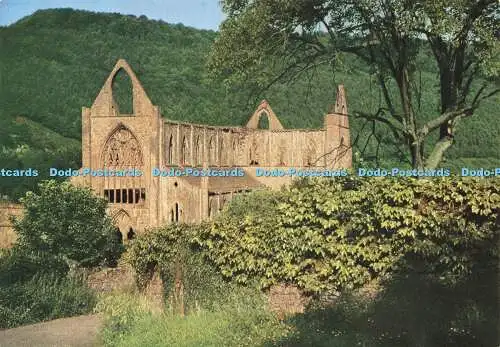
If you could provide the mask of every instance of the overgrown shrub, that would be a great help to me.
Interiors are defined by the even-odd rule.
[[[216,264],[224,275],[243,283],[252,278],[259,280],[264,287],[276,282],[291,282],[312,293],[317,293],[359,287],[375,278],[383,277],[400,268],[426,272],[453,281],[468,273],[477,262],[496,262],[500,203],[500,186],[496,179],[404,179],[346,177],[333,179],[304,180],[287,190],[278,193],[260,192],[248,213],[234,213],[231,206],[208,228],[199,228],[197,238],[201,248],[206,249],[208,258]]]
[[[0,282],[0,328],[10,328],[25,324],[90,313],[95,304],[95,297],[93,292],[82,280],[74,278],[67,278],[55,273],[42,273],[31,278],[32,279],[12,283]]]
[[[100,313],[104,314],[106,327],[102,333],[102,339],[106,341],[115,341],[119,340],[128,333],[128,332],[138,320],[150,315],[150,309],[149,304],[145,298],[138,293],[126,292],[113,292],[113,294],[102,296],[99,300],[94,309],[94,313]]]
[[[279,322],[266,308],[262,295],[255,289],[239,287],[228,287],[220,298],[213,302],[214,310],[201,310],[184,317],[173,315],[167,313],[159,316],[155,316],[149,313],[143,299],[137,295],[124,294],[112,297],[97,306],[107,317],[102,335],[105,346],[225,346],[259,346],[269,341],[273,341],[286,335],[287,327]]]
[[[314,307],[291,322],[294,333],[269,343],[287,346],[319,346],[364,344],[374,346],[397,345],[456,345],[461,340],[473,345],[495,345],[498,322],[497,267],[500,212],[500,186],[497,179],[399,179],[346,177],[334,179],[302,180],[288,189],[279,192],[261,191],[236,197],[213,222],[196,226],[172,225],[143,236],[133,247],[134,266],[144,274],[157,266],[165,270],[166,280],[171,287],[175,263],[182,264],[183,274],[194,274],[194,284],[206,274],[208,279],[218,272],[233,282],[248,284],[257,282],[261,289],[279,281],[294,284],[315,295],[343,292],[342,300],[333,307]],[[346,299],[346,293],[363,286],[375,279],[382,282],[384,290],[369,303]],[[231,287],[216,281],[215,293]]]
[[[110,219],[106,214],[107,201],[95,196],[90,189],[73,186],[69,182],[59,183],[55,181],[44,181],[39,186],[39,195],[29,191],[25,197],[21,199],[25,212],[22,217],[12,221],[18,238],[14,247],[22,252],[43,253],[59,259],[64,259],[68,264],[80,266],[95,266],[103,263],[110,264],[115,263],[123,251],[123,247],[116,237],[114,228]]]
[[[181,279],[183,286],[183,302],[186,312],[193,312],[201,310],[215,310],[220,303],[224,301],[233,289],[234,285],[225,279],[220,273],[206,258],[206,252],[199,247],[196,240],[200,227],[205,229],[206,225],[171,224],[162,228],[153,230],[138,237],[129,249],[127,256],[128,261],[134,268],[138,277],[138,285],[141,289],[150,278],[154,270],[159,270],[164,284],[166,295],[170,296],[173,292],[176,279]]]
[[[455,284],[443,283],[433,276],[411,272],[400,274],[385,282],[383,291],[372,300],[364,300],[361,296],[348,292],[342,294],[334,304],[326,307],[316,307],[289,319],[286,323],[292,327],[289,335],[269,345],[291,347],[305,346],[318,347],[363,345],[364,346],[498,346],[499,307],[497,289],[498,269],[491,268],[488,270]]]
[[[23,283],[32,279],[34,275],[51,274],[56,274],[60,276],[66,275],[69,269],[67,264],[61,259],[45,253],[37,252],[39,253],[24,252],[18,249],[7,249],[0,257],[0,285],[9,285],[17,283]]]

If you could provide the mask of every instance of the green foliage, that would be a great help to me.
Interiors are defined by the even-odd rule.
[[[377,2],[366,0],[322,0],[307,2],[299,0],[253,1],[223,0],[222,5],[227,17],[221,25],[219,35],[213,45],[208,63],[211,76],[216,80],[220,79],[231,87],[249,85],[266,90],[272,85],[281,82],[299,84],[301,79],[330,75],[334,79],[362,60],[360,68],[369,74],[370,90],[372,82],[378,93],[378,99],[367,100],[371,108],[350,107],[349,115],[357,119],[356,123],[372,124],[371,131],[377,141],[386,144],[395,143],[399,148],[383,147],[384,157],[393,159],[410,156],[412,167],[435,167],[441,164],[443,155],[456,140],[455,133],[460,133],[458,125],[478,108],[481,101],[498,93],[499,61],[498,25],[499,21],[497,1],[404,1],[396,0]],[[375,128],[386,127],[383,135]]]
[[[174,269],[172,268],[177,259],[185,258],[189,247],[189,235],[193,229],[190,226],[182,224],[172,224],[161,229],[149,231],[135,240],[128,251],[127,257],[129,262],[134,268],[138,275],[138,283],[139,287],[143,287],[151,275],[154,270],[159,269],[165,275],[173,275]]]
[[[10,249],[0,254],[0,329],[13,327],[53,319],[89,313],[96,302],[93,293],[82,279],[76,276],[70,277],[66,276],[68,269],[67,265],[59,260],[46,254],[37,254],[23,253],[16,249]]]
[[[46,181],[39,185],[40,194],[29,192],[21,199],[25,212],[21,218],[13,220],[13,225],[18,236],[15,247],[19,251],[25,253],[41,253],[65,261],[68,265],[93,266],[103,263],[115,263],[123,250],[122,244],[117,240],[111,220],[106,214],[107,202],[103,199],[95,197],[90,189],[76,187],[67,182],[59,183],[52,181]]]
[[[167,317],[160,320],[144,314],[125,319],[134,321],[119,336],[108,333],[107,343],[113,346],[147,344],[157,345],[162,341],[176,341],[177,345],[351,346],[361,344],[369,346],[407,345],[456,345],[466,341],[468,345],[494,345],[498,323],[497,285],[498,273],[498,219],[500,207],[500,191],[497,179],[461,179],[455,178],[411,179],[363,178],[344,177],[333,179],[303,179],[280,191],[256,191],[235,197],[211,223],[195,226],[171,225],[139,237],[131,248],[131,261],[141,274],[159,266],[170,290],[176,264],[182,264],[191,315],[185,318]],[[246,302],[234,311],[227,303],[238,297],[248,298],[256,283],[263,289],[276,282],[295,284],[313,295],[312,304],[305,313],[279,324],[258,304]],[[367,296],[355,290],[375,282],[381,283],[374,296]],[[342,293],[331,306],[325,306],[322,299],[338,292]],[[224,283],[213,267],[231,282]],[[230,325],[225,321],[226,313],[231,315]],[[242,339],[241,331],[254,340]],[[261,333],[249,327],[251,321]],[[204,331],[196,330],[202,324]],[[235,282],[249,286],[240,287]]]
[[[139,287],[143,287],[147,280],[149,280],[154,270],[160,271],[167,296],[171,294],[174,288],[176,276],[182,278],[183,288],[184,305],[187,312],[197,312],[201,310],[215,310],[217,305],[226,299],[234,284],[228,283],[213,265],[206,260],[205,252],[198,245],[199,230],[207,227],[203,225],[196,225],[172,224],[159,229],[153,230],[135,239],[127,254],[128,262],[135,268]]]
[[[41,275],[56,274],[62,276],[66,275],[69,269],[68,265],[63,261],[46,253],[36,253],[24,252],[18,249],[7,249],[4,254],[0,255],[0,283],[14,283],[25,282],[37,275]]]
[[[303,314],[291,318],[287,322],[291,327],[291,333],[284,338],[271,344],[275,346],[312,346],[316,347],[361,345],[368,346],[493,346],[498,344],[498,299],[497,286],[498,270],[494,266],[489,268],[484,266],[474,269],[476,274],[455,285],[446,285],[435,278],[426,274],[410,273],[400,274],[384,284],[384,289],[373,299],[368,300],[357,293],[345,293],[335,301],[333,306],[312,308]]]
[[[224,275],[243,283],[256,278],[264,288],[275,282],[291,282],[312,293],[328,292],[361,286],[372,279],[386,276],[397,270],[410,269],[434,274],[452,282],[469,273],[472,266],[482,260],[481,256],[497,258],[495,243],[498,239],[498,216],[500,205],[499,187],[495,180],[444,179],[420,180],[411,179],[355,178],[348,177],[334,180],[304,180],[273,198],[271,191],[267,201],[257,194],[260,207],[255,206],[246,214],[230,212],[238,209],[238,201],[213,223],[210,229],[200,227],[197,239],[201,246],[208,250],[207,256],[219,267]]]
[[[147,312],[141,299],[136,296],[120,296],[120,300],[110,299],[107,303],[108,310],[104,311],[107,318],[102,337],[105,346],[171,346],[256,346],[263,345],[267,342],[277,340],[286,334],[287,328],[276,319],[265,307],[266,303],[261,294],[253,290],[239,288],[239,290],[225,289],[223,297],[212,304],[218,309],[207,311],[199,311],[195,314],[182,317],[167,314],[159,316],[154,316]],[[121,333],[117,333],[117,322],[121,322]],[[114,319],[110,319],[110,312],[114,312]]]
[[[117,292],[107,295],[100,298],[94,309],[94,313],[100,313],[104,315],[106,323],[106,327],[102,333],[102,339],[106,341],[111,341],[118,340],[125,336],[135,324],[146,316],[150,315],[148,304],[144,298],[136,293],[120,293]]]
[[[79,168],[81,164],[81,145],[79,141],[61,136],[58,132],[51,130],[40,124],[22,116],[9,115],[0,108],[0,167],[8,169],[32,169],[37,170],[38,176],[26,177],[10,177],[0,180],[0,197],[6,196],[15,201],[31,190],[36,191],[38,182],[49,178],[49,168],[54,167],[66,167]]]
[[[0,281],[0,328],[10,328],[22,325],[48,320],[90,313],[95,303],[95,298],[91,289],[89,289],[83,281],[76,279],[71,279],[63,277],[55,273],[44,274],[36,275],[26,282],[19,282],[7,284]]]
[[[264,190],[244,194],[235,197],[221,215],[217,217],[213,224],[205,228],[197,229],[200,231],[197,241],[203,248],[208,250],[208,255],[212,262],[217,265],[222,274],[238,282],[246,284],[256,276],[264,287],[270,285],[276,279],[271,275],[280,269],[283,264],[275,257],[277,251],[274,247],[282,242],[285,235],[280,235],[277,231],[278,205],[280,193]]]

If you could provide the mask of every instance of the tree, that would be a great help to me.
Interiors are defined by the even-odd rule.
[[[446,150],[452,145],[456,126],[461,119],[472,116],[482,100],[499,92],[498,76],[500,70],[498,32],[500,11],[497,0],[427,0],[415,1],[393,0],[263,0],[259,1],[239,0],[223,0],[222,5],[227,18],[220,27],[220,34],[213,47],[209,61],[209,68],[213,77],[223,77],[228,83],[251,82],[263,89],[278,81],[292,79],[320,65],[335,64],[339,55],[346,53],[355,54],[372,66],[384,97],[384,105],[374,114],[356,112],[350,115],[385,124],[397,140],[405,144],[415,168],[434,168],[440,163]],[[430,50],[439,70],[440,101],[441,109],[435,115],[423,117],[417,106],[421,92],[418,81],[417,56]],[[439,138],[428,152],[424,151],[424,144],[431,134],[439,130]],[[394,97],[388,87],[391,82],[395,84],[399,93]],[[476,84],[484,76],[482,86]]]
[[[13,224],[18,237],[14,248],[23,251],[49,255],[64,260],[68,265],[93,266],[103,263],[114,264],[120,255],[123,247],[117,240],[111,219],[106,215],[106,201],[93,195],[90,189],[73,186],[68,182],[58,183],[52,180],[39,183],[39,195],[29,191],[24,198],[20,199],[25,209],[22,218],[14,219]]]

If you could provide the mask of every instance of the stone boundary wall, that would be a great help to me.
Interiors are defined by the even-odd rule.
[[[276,314],[280,319],[284,319],[287,316],[299,313],[303,313],[310,299],[304,295],[296,286],[281,284],[273,285],[267,294],[269,309]]]
[[[14,243],[16,239],[16,235],[13,228],[9,218],[11,215],[16,216],[21,216],[23,212],[23,208],[22,205],[13,203],[4,203],[0,202],[0,248],[10,248]]]

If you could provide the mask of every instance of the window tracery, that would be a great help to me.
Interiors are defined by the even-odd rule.
[[[108,140],[103,151],[104,163],[105,166],[110,167],[114,166],[117,167],[129,166],[134,167],[143,165],[143,160],[139,142],[136,137],[132,134],[130,130],[122,126],[113,133]]]

